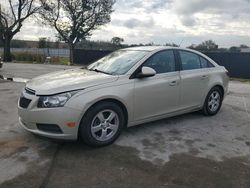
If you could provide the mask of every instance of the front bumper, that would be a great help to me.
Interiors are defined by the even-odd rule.
[[[19,122],[22,127],[28,131],[38,135],[50,138],[59,139],[72,140],[76,140],[78,137],[78,130],[81,119],[82,113],[81,111],[66,107],[54,108],[47,108],[49,109],[41,108],[37,108],[37,104],[39,97],[35,95],[31,95],[23,91],[23,97],[31,100],[31,101],[27,108],[24,108],[19,105],[20,104],[18,101],[18,106]],[[48,125],[57,125],[61,131],[56,133],[54,131],[46,130],[40,130],[39,124],[50,126]],[[74,122],[76,126],[72,127],[66,126],[70,122]]]

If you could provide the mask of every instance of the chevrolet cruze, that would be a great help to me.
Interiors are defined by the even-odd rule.
[[[85,68],[78,68],[56,72],[37,77],[29,81],[24,89],[18,102],[19,118],[21,126],[32,133],[52,138],[67,139],[73,140],[79,138],[83,139],[86,144],[94,146],[102,146],[113,143],[118,137],[124,128],[181,114],[196,111],[202,111],[205,115],[210,116],[217,114],[221,107],[223,99],[227,93],[229,77],[225,68],[216,64],[213,60],[201,53],[192,50],[186,49],[167,47],[152,47],[138,47],[119,50],[97,61]]]

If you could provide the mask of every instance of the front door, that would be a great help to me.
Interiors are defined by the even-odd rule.
[[[150,57],[143,65],[144,66],[153,68],[156,72],[156,75],[154,77],[146,78],[135,78],[134,101],[134,120],[137,121],[155,117],[159,116],[175,111],[179,108],[180,83],[180,78],[179,71],[176,70],[175,56],[173,50],[165,50],[157,53]]]

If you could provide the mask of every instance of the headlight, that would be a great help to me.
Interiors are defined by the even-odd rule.
[[[77,93],[77,91],[73,91],[75,92],[69,92],[56,95],[50,96],[41,96],[39,99],[37,107],[40,108],[50,108],[63,107],[66,103],[73,95]]]

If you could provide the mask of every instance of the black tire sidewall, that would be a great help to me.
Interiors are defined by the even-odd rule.
[[[125,123],[125,118],[123,110],[116,104],[112,102],[102,102],[98,104],[97,104],[90,108],[84,116],[81,122],[80,126],[80,130],[79,132],[82,139],[87,145],[96,146],[96,147],[108,145],[113,143],[119,136],[124,127]],[[117,113],[119,120],[119,127],[115,135],[109,140],[102,142],[97,140],[92,136],[91,131],[91,124],[93,119],[99,112],[105,110],[109,110],[107,109],[112,110]]]
[[[208,94],[206,98],[206,99],[203,109],[204,114],[209,116],[213,116],[217,114],[220,110],[222,105],[223,97],[221,89],[217,87],[215,87],[211,89]],[[220,97],[220,103],[218,109],[216,111],[212,111],[209,109],[208,102],[209,98],[214,91],[217,91],[219,93]]]

